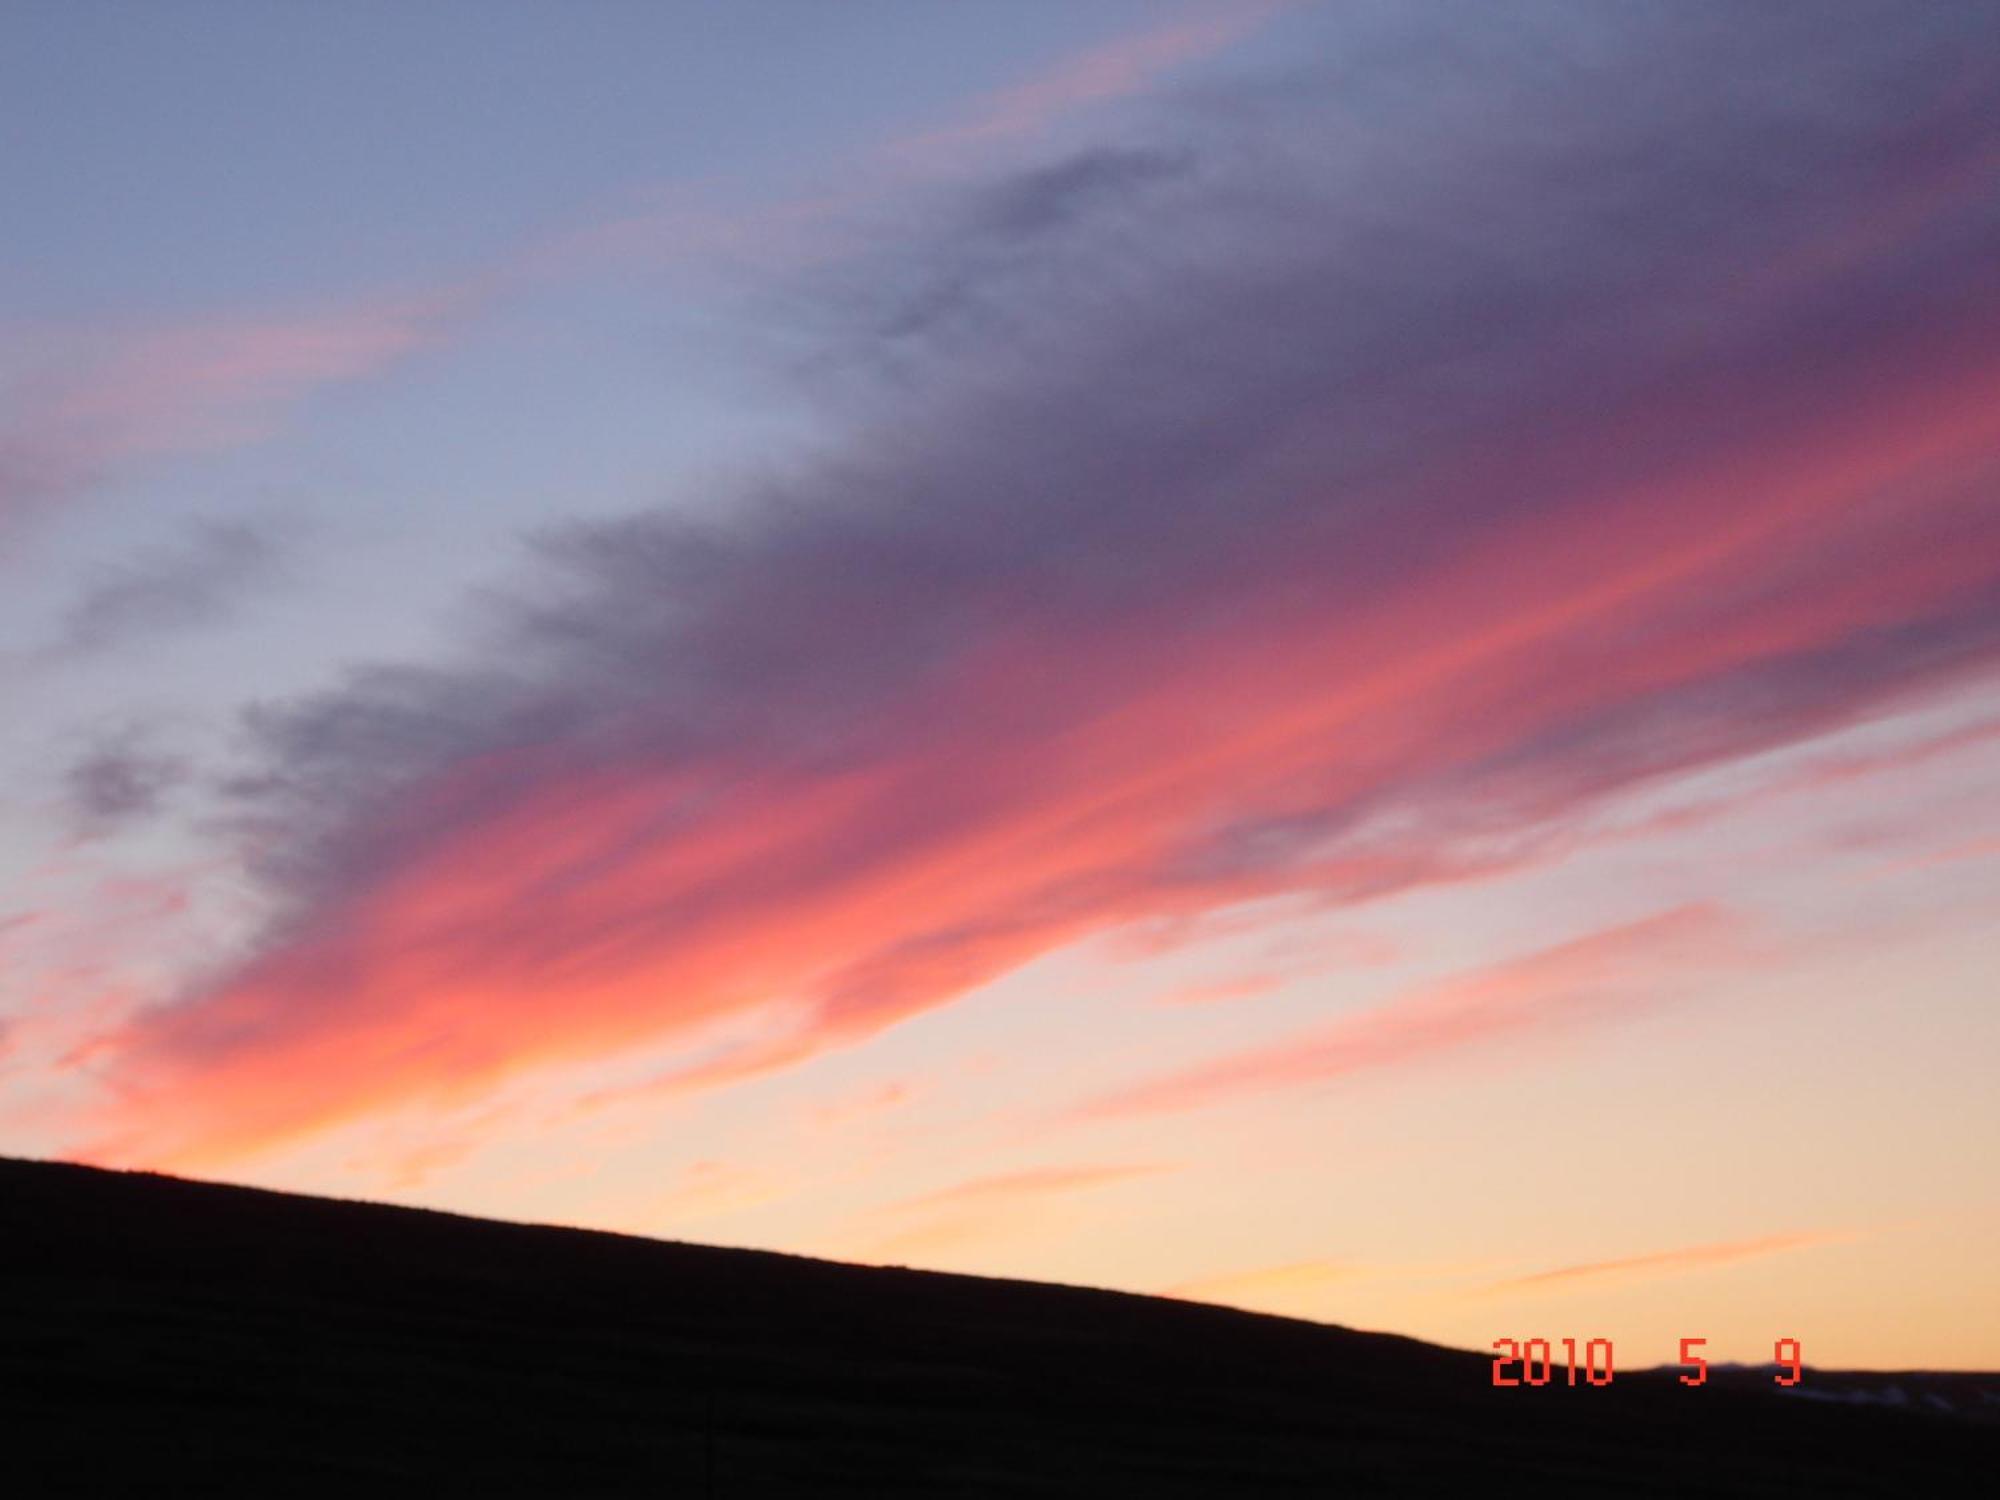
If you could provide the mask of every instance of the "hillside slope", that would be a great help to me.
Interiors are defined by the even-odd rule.
[[[1486,1358],[1413,1341],[1140,1296],[813,1261],[38,1163],[0,1160],[0,1436],[14,1494],[118,1494],[193,1489],[280,1495],[430,1491],[587,1496],[1342,1496],[1492,1493],[1795,1496],[1983,1493],[2000,1466],[2000,1429],[1915,1413],[1778,1400],[1756,1391],[1684,1390],[1658,1377],[1621,1376],[1611,1389],[1493,1390]]]

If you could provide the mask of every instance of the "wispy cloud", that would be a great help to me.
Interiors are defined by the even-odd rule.
[[[1282,975],[1257,973],[1205,982],[1174,989],[1161,996],[1162,1003],[1174,1005],[1206,1005],[1231,1002],[1259,997],[1281,987],[1285,981]]]
[[[1367,1268],[1340,1261],[1311,1260],[1183,1281],[1162,1289],[1159,1295],[1257,1309],[1287,1309],[1322,1298],[1326,1294],[1370,1273]]]
[[[1853,1240],[1858,1237],[1851,1233],[1810,1232],[1773,1235],[1747,1240],[1707,1244],[1630,1257],[1568,1266],[1493,1283],[1472,1294],[1482,1296],[1508,1296],[1526,1293],[1561,1292],[1583,1282],[1653,1278],[1677,1275],[1710,1267]]]
[[[911,1100],[915,1092],[911,1085],[899,1080],[891,1080],[869,1086],[846,1095],[812,1105],[807,1113],[815,1126],[825,1128],[846,1125],[858,1119],[875,1116],[898,1108]]]
[[[10,537],[32,520],[145,459],[233,447],[258,439],[315,390],[375,373],[437,338],[452,310],[444,298],[390,299],[337,312],[289,317],[232,317],[112,331],[97,329],[14,329],[17,365],[0,398],[0,537]]]
[[[143,725],[128,725],[99,737],[92,747],[65,768],[62,789],[68,821],[79,837],[98,837],[158,812],[168,797],[188,779],[192,770],[185,757],[161,748],[154,731]]]
[[[1295,5],[1298,0],[1228,0],[1183,9],[1175,19],[1117,38],[1051,66],[1032,77],[1006,87],[973,104],[957,123],[897,142],[895,155],[918,161],[949,157],[973,147],[1032,136],[1083,110],[1140,93],[1177,69],[1226,50]]]
[[[632,262],[799,264],[849,253],[858,247],[855,219],[883,207],[916,178],[951,177],[973,168],[984,148],[1029,138],[1093,106],[1142,93],[1186,65],[1230,47],[1288,7],[1286,0],[1228,0],[1110,40],[966,105],[952,122],[899,139],[881,151],[883,170],[858,162],[828,165],[847,187],[748,205],[710,202],[687,184],[654,189],[666,203],[607,213],[573,228],[535,238],[430,286],[375,296],[341,308],[285,314],[238,314],[122,328],[13,326],[3,330],[12,360],[0,373],[0,542],[13,541],[38,519],[148,460],[237,447],[261,439],[322,388],[370,377],[454,334],[477,311],[534,288]]]
[[[798,1191],[801,1183],[759,1167],[715,1160],[700,1160],[682,1169],[666,1191],[621,1198],[612,1218],[614,1222],[640,1225],[660,1233],[671,1232],[681,1224],[750,1210],[783,1199]]]
[[[64,613],[56,652],[71,656],[142,643],[160,635],[219,623],[254,590],[273,579],[282,553],[283,537],[272,521],[204,520],[193,523],[173,544],[98,571]]]
[[[704,524],[656,512],[549,535],[464,665],[376,667],[252,721],[258,763],[237,784],[269,857],[252,872],[284,918],[236,962],[106,1040],[123,1096],[98,1144],[109,1155],[190,1166],[233,1160],[373,1109],[474,1096],[521,1070],[691,1037],[729,1018],[758,1017],[754,1042],[662,1076],[663,1089],[719,1084],[861,1042],[1068,942],[1287,893],[1334,905],[1496,873],[1559,853],[1564,830],[1617,793],[1815,734],[1990,664],[2000,652],[2000,302],[1991,275],[2000,229],[1987,198],[1910,199],[1911,173],[1965,170],[2000,147],[2000,83],[1966,67],[2000,23],[1968,13],[1888,35],[1861,15],[1762,10],[1726,28],[1588,7],[1526,47],[1510,18],[1482,7],[1444,21],[1413,12],[1321,68],[1161,107],[1148,138],[1199,169],[1065,202],[1057,233],[1006,228],[1022,174],[989,185],[990,220],[1013,248],[909,379],[873,387],[832,452],[733,496]],[[1587,1017],[1589,984],[1550,1004],[1519,975],[1326,1042],[1317,1070]],[[963,192],[885,255],[852,328],[861,367],[914,264],[937,278],[990,264]],[[1337,80],[1361,68],[1385,113],[1362,131]],[[1910,233],[1856,245],[1848,228],[1884,206]],[[1551,963],[1609,962],[1633,934]],[[1679,943],[1707,919],[1683,914],[1651,936]],[[1801,81],[1779,98],[1767,86],[1779,60]]]
[[[887,1231],[867,1233],[860,1242],[861,1253],[872,1260],[904,1255],[940,1255],[975,1246],[991,1246],[1026,1233],[1064,1232],[1074,1221],[1074,1202],[1101,1189],[1172,1170],[1162,1164],[1093,1164],[1035,1168],[972,1179],[896,1202],[867,1217],[870,1226],[886,1222]]]
[[[1166,1168],[1152,1164],[1121,1164],[1038,1168],[978,1178],[904,1200],[895,1207],[900,1211],[926,1211],[935,1209],[1015,1204],[1062,1194],[1066,1194],[1161,1172]]]
[[[1085,1118],[1177,1111],[1325,1083],[1364,1072],[1415,1065],[1480,1046],[1599,1024],[1655,1002],[1664,987],[1676,984],[1690,964],[1712,962],[1739,949],[1736,925],[1724,912],[1688,906],[1597,933],[1349,1015],[1276,1044],[1236,1054],[1094,1099],[1079,1112]]]
[[[431,1183],[438,1175],[462,1164],[475,1154],[482,1142],[471,1137],[447,1140],[433,1140],[399,1147],[383,1155],[350,1159],[346,1167],[379,1179],[389,1190],[403,1192],[419,1189]]]
[[[1298,8],[1298,0],[1225,0],[1195,7],[1048,64],[1025,78],[959,105],[941,123],[900,134],[871,151],[825,164],[812,190],[760,202],[722,204],[690,184],[656,184],[630,205],[522,246],[477,280],[490,293],[575,277],[618,264],[754,266],[769,270],[838,263],[867,248],[871,220],[896,216],[912,187],[984,176],[1003,158],[1031,153],[1038,140],[1102,106],[1158,90],[1187,68],[1244,40],[1286,11]],[[981,198],[991,228],[1031,224],[1066,200],[1098,192],[1123,176],[1173,168],[1171,155],[1106,147],[1052,167],[1027,170],[1014,193]]]

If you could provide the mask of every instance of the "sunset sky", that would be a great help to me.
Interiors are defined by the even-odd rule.
[[[1621,1369],[1672,1361],[1684,1336],[1718,1359],[1762,1360],[1787,1336],[1819,1366],[2000,1367],[2000,7],[1974,3],[1207,2],[27,3],[7,8],[0,87],[0,1151],[684,1239],[1196,1297],[1485,1349],[1498,1337],[1613,1337]]]

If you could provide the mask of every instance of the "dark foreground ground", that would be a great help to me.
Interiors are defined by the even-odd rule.
[[[0,1494],[487,1494],[763,1497],[1576,1495],[1915,1496],[2000,1494],[2000,1427],[1941,1412],[1775,1398],[1759,1382],[1686,1391],[1661,1376],[1621,1375],[1611,1388],[1492,1389],[1487,1359],[1401,1339],[1138,1296],[839,1264],[355,1204],[57,1165],[0,1161]]]

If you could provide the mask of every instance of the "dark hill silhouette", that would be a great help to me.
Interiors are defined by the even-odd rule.
[[[1665,1374],[1620,1376],[1612,1388],[1492,1389],[1486,1357],[1381,1335],[1168,1300],[1058,1286],[831,1263],[49,1164],[0,1160],[0,1457],[7,1495],[411,1493],[758,1497],[1580,1495],[1826,1496],[1992,1494],[2000,1429],[1922,1411],[1783,1400],[1757,1389],[1681,1389]]]

